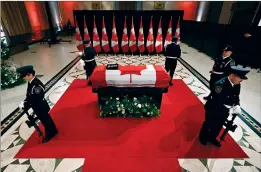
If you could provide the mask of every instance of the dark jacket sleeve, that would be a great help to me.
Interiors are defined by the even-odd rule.
[[[170,55],[168,55],[169,51],[170,44],[169,43],[166,47],[164,54],[164,56],[168,56]]]
[[[176,57],[180,58],[181,56],[181,49],[179,45],[178,48],[178,56]]]
[[[96,56],[96,53],[94,48],[92,48],[93,54],[93,56]]]
[[[44,97],[45,92],[43,87],[39,84],[38,86],[38,84],[36,85],[32,88],[31,94],[32,93],[30,97],[30,100],[29,101],[34,103],[37,102],[42,101]]]
[[[212,89],[213,93],[213,99],[216,105],[217,104],[224,104],[226,96],[227,96],[226,93],[226,88],[224,84],[222,83],[216,83],[214,86],[213,91]]]
[[[235,106],[236,105],[240,105],[240,95],[241,85],[239,84],[237,85],[235,85],[234,99]]]
[[[225,105],[223,104],[230,105],[240,105],[240,101],[239,97],[240,91],[240,84],[234,86],[233,92],[230,91],[232,91],[231,89],[227,89],[229,83],[223,82],[225,83],[216,83],[214,87],[213,94],[213,100],[214,104],[218,106],[219,105]]]

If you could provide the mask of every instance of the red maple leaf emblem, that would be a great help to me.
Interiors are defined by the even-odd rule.
[[[144,65],[134,66],[136,65],[129,65],[125,66],[119,66],[119,70],[121,71],[121,75],[131,74],[130,75],[130,83],[132,83],[132,74],[141,75],[141,71],[145,69],[146,69],[148,68]]]

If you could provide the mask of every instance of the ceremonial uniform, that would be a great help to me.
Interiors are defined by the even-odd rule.
[[[221,146],[221,144],[216,139],[220,132],[223,126],[231,111],[229,110],[233,110],[232,114],[233,113],[240,113],[241,109],[240,108],[240,101],[239,97],[240,91],[240,87],[241,87],[240,83],[235,85],[232,82],[229,78],[230,77],[225,77],[220,80],[214,84],[214,87],[212,95],[212,99],[208,100],[205,105],[205,120],[202,126],[200,133],[199,138],[202,144],[206,144],[208,140],[209,141],[215,145],[217,146]],[[243,70],[240,68],[234,66],[232,67],[231,68],[231,72],[235,74],[241,78],[242,79],[246,79],[248,78],[244,75],[250,71],[246,70]]]
[[[211,98],[214,87],[214,84],[218,81],[224,77],[228,76],[229,74],[230,67],[235,65],[235,62],[230,56],[226,57],[221,56],[217,58],[216,57],[214,64],[214,65],[211,72],[210,70],[211,75],[210,76],[210,90],[211,92],[209,96],[203,98],[207,100]],[[231,50],[232,52],[232,49],[229,45],[229,48],[223,50]]]
[[[166,59],[165,63],[165,67],[166,71],[170,74],[171,81],[170,79],[170,85],[174,85],[172,83],[172,81],[177,64],[177,59],[180,58],[181,54],[181,50],[179,45],[177,45],[176,40],[178,39],[177,37],[173,37],[174,42],[171,42],[173,43],[167,45],[166,50],[164,56],[165,54]]]
[[[84,55],[82,56],[82,60],[83,60],[85,64],[84,69],[86,70],[86,74],[87,80],[89,79],[92,74],[94,70],[97,65],[95,59],[96,54],[94,48],[90,46],[89,47],[85,47],[84,51]],[[86,43],[87,42],[89,43],[89,40],[88,41],[84,41],[83,42],[85,45]]]
[[[45,138],[42,142],[47,142],[48,141],[55,136],[58,132],[53,120],[49,114],[50,108],[47,102],[44,97],[45,91],[45,87],[41,81],[36,77],[35,77],[30,81],[29,80],[27,90],[26,97],[26,98],[23,103],[24,103],[23,106],[25,110],[27,110],[31,107],[36,115],[43,125],[45,129],[45,134],[46,134]],[[21,77],[25,77],[26,75],[31,73],[33,71],[34,73],[32,66],[27,66],[16,69],[18,70],[16,71],[21,74]]]

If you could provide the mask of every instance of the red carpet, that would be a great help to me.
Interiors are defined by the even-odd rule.
[[[203,105],[189,88],[185,84],[182,80],[174,80],[174,87],[169,88],[169,92],[163,96],[161,112],[161,117],[149,119],[131,118],[100,118],[97,100],[97,95],[92,93],[91,87],[86,87],[86,80],[75,80],[50,112],[57,126],[59,133],[53,140],[46,144],[41,144],[40,140],[35,132],[33,134],[17,154],[15,158],[86,158],[83,172],[106,172],[157,172],[161,171],[168,172],[172,172],[181,171],[178,163],[177,158],[247,158],[247,156],[243,151],[228,134],[226,141],[220,149],[213,146],[204,146],[200,145],[197,139],[200,128],[204,119],[204,109]]]

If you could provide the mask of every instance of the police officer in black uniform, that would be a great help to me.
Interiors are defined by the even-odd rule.
[[[89,40],[84,40],[83,43],[85,46],[84,53],[82,57],[82,59],[84,62],[85,63],[84,68],[86,71],[87,80],[89,80],[88,83],[88,85],[91,85],[90,77],[92,74],[94,70],[97,65],[95,59],[96,54],[94,49],[95,48],[91,47],[91,41]]]
[[[218,142],[217,138],[226,120],[230,114],[241,114],[240,101],[239,97],[241,85],[240,84],[243,80],[247,80],[246,74],[249,72],[249,69],[237,67],[238,66],[232,66],[230,70],[230,75],[227,77],[225,77],[215,83],[213,92],[212,99],[208,100],[205,105],[205,120],[203,124],[199,135],[199,139],[202,145],[206,145],[208,141],[214,145],[219,147],[222,145]]]
[[[17,72],[20,73],[21,76],[24,80],[28,81],[28,85],[27,89],[26,98],[21,104],[19,107],[22,109],[27,110],[31,107],[38,118],[42,123],[45,129],[45,133],[46,135],[44,139],[43,138],[42,143],[46,143],[47,142],[59,133],[56,127],[54,122],[49,114],[50,107],[44,97],[45,91],[45,87],[41,81],[36,77],[35,76],[35,72],[33,68],[33,66],[22,66],[24,67],[17,68]]]
[[[209,95],[203,98],[206,99],[204,100],[208,100],[211,99],[214,85],[215,83],[216,82],[222,78],[227,76],[229,75],[229,71],[230,67],[235,65],[235,61],[231,58],[232,52],[233,51],[231,46],[227,45],[223,52],[222,56],[219,57],[214,60],[214,65],[213,67],[211,72],[210,70],[211,75],[210,76],[210,91],[211,91]]]
[[[174,85],[172,83],[172,79],[174,75],[175,70],[177,65],[177,59],[180,58],[181,54],[181,50],[179,45],[177,45],[177,43],[178,37],[174,36],[173,38],[172,36],[172,43],[167,45],[166,50],[164,56],[165,54],[166,59],[165,63],[165,67],[166,71],[170,74],[170,79],[171,77],[170,84],[169,82],[170,86]]]

